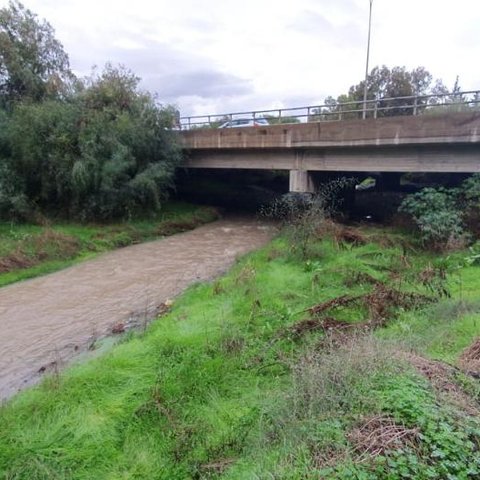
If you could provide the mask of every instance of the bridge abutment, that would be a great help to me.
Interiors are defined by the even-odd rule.
[[[312,175],[308,171],[304,170],[290,170],[289,177],[289,191],[299,193],[315,193],[315,188]]]

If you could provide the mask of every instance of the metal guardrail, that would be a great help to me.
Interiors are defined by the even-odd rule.
[[[248,119],[254,121],[259,118],[266,118],[270,124],[281,124],[332,121],[355,119],[362,119],[365,105],[366,118],[375,118],[391,116],[414,115],[442,112],[446,110],[457,111],[469,111],[473,109],[480,109],[480,90],[467,91],[441,94],[395,97],[374,99],[348,102],[285,108],[203,115],[187,116],[180,117],[180,126],[182,130],[186,130],[202,128],[217,128],[224,123],[237,119]]]

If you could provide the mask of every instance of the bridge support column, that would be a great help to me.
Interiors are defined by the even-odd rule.
[[[400,184],[402,173],[387,172],[383,172],[376,180],[376,184],[377,190],[382,191],[400,191]]]
[[[289,181],[289,192],[308,193],[315,193],[314,183],[311,175],[308,171],[304,170],[290,170]]]

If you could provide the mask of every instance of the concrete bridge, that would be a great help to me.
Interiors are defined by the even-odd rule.
[[[187,153],[185,168],[229,169],[266,169],[290,171],[290,192],[312,192],[314,187],[310,172],[442,172],[469,173],[480,172],[480,111],[464,113],[448,113],[338,121],[275,125],[258,127],[218,129],[194,129],[180,132],[181,142]]]

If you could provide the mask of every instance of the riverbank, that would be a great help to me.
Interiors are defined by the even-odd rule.
[[[170,202],[154,217],[123,222],[103,224],[84,224],[44,221],[44,225],[14,224],[7,222],[0,223],[0,287],[22,280],[39,276],[56,271],[84,260],[93,258],[100,253],[189,230],[219,218],[217,209],[179,202]]]
[[[407,236],[370,228],[334,227],[309,247],[308,259],[293,254],[286,238],[279,238],[261,250],[242,259],[226,276],[207,284],[196,284],[144,332],[128,333],[108,354],[50,377],[38,387],[18,395],[0,410],[0,473],[7,478],[52,478],[79,479],[102,478],[182,479],[321,478],[357,479],[436,478],[478,478],[480,463],[478,353],[474,343],[480,332],[479,267],[467,251],[443,257],[420,252]]]

